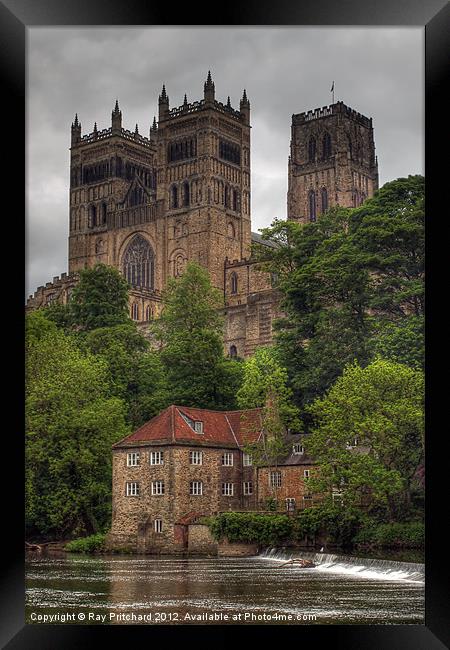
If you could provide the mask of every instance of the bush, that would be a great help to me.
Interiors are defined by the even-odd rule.
[[[98,533],[88,537],[76,539],[66,544],[65,549],[67,551],[75,553],[96,553],[103,552],[105,549],[104,545],[106,535],[102,533]]]
[[[300,540],[305,537],[314,537],[320,533],[328,538],[329,542],[343,546],[351,544],[354,536],[360,527],[364,519],[364,515],[361,511],[350,509],[345,509],[332,505],[325,504],[306,509],[299,513],[296,519],[295,529],[296,533],[296,538]]]
[[[392,548],[424,548],[425,530],[423,522],[408,522],[406,523],[397,523],[373,524],[362,528],[354,537],[353,541],[357,544],[369,544],[373,546]]]
[[[261,545],[274,545],[283,543],[292,538],[294,531],[294,520],[286,515],[275,514],[241,513],[231,513],[223,513],[215,517],[211,517],[205,520],[213,536],[217,541],[221,541],[226,538],[230,543],[238,542],[245,543],[255,543]]]

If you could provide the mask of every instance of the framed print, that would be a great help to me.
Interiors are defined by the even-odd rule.
[[[24,219],[5,210],[7,251],[14,266],[17,322],[9,330],[24,365],[12,363],[18,382],[5,382],[15,430],[25,430],[24,446],[8,435],[4,463],[13,471],[7,489],[7,568],[3,575],[2,640],[6,648],[77,646],[113,632],[166,639],[200,631],[210,641],[219,625],[227,639],[236,634],[302,635],[302,642],[330,636],[351,647],[441,648],[448,640],[441,550],[445,541],[433,527],[442,517],[438,497],[444,489],[441,451],[427,436],[442,402],[430,368],[439,338],[434,333],[440,254],[430,247],[445,241],[425,214],[440,214],[445,172],[435,153],[444,148],[443,81],[447,56],[448,8],[443,2],[332,6],[317,4],[224,7],[220,25],[205,24],[205,17],[184,5],[177,14],[140,3],[100,2],[67,6],[51,1],[28,4],[9,0],[1,5],[7,174],[6,194],[25,197]],[[25,300],[17,286],[17,248],[10,243],[24,240]],[[427,310],[425,318],[425,261],[427,265]]]

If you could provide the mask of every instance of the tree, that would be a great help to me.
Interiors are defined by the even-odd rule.
[[[160,343],[161,358],[165,368],[173,402],[187,406],[222,409],[233,408],[235,403],[235,395],[240,379],[240,361],[225,360],[223,350],[223,319],[218,310],[224,305],[219,291],[213,288],[207,271],[197,264],[190,262],[181,278],[170,279],[163,295],[163,309],[160,317],[153,327],[153,332]]]
[[[129,286],[118,270],[100,263],[91,268],[82,270],[80,274],[80,280],[73,291],[70,303],[70,310],[72,322],[75,327],[84,331],[128,323],[130,320],[128,312],[128,292]]]
[[[260,267],[278,276],[277,286],[281,293],[284,316],[275,323],[275,336],[283,364],[288,370],[297,405],[308,404],[327,390],[340,375],[347,364],[356,360],[364,366],[379,352],[392,358],[416,364],[421,353],[422,334],[414,341],[412,332],[419,332],[424,306],[424,179],[420,176],[411,176],[387,184],[361,206],[354,209],[337,207],[325,212],[315,223],[299,224],[275,222],[272,227],[263,231],[263,237],[275,247],[259,247],[256,254]],[[399,346],[402,331],[407,334],[404,344]],[[413,347],[406,349],[407,340]]]
[[[109,395],[108,377],[104,361],[79,350],[73,337],[65,334],[49,321],[48,328],[44,322],[45,316],[39,310],[27,316],[26,361],[26,524],[28,533],[60,537],[96,532],[109,524],[111,493],[111,445],[129,432],[125,424],[123,401]]]
[[[170,397],[165,370],[158,352],[151,348],[150,344],[139,331],[135,323],[131,321],[129,323],[108,327],[98,328],[85,333],[82,340],[84,348],[95,355],[100,355],[106,362],[110,378],[111,394],[123,400],[127,405],[127,421],[136,429],[170,404]]]
[[[287,434],[292,430],[298,432],[301,427],[298,410],[292,402],[292,392],[288,385],[288,375],[286,370],[280,363],[276,349],[272,347],[263,347],[257,349],[252,357],[245,361],[242,384],[237,394],[237,401],[240,408],[247,409],[262,407],[262,434],[260,440],[254,443],[247,444],[244,448],[245,452],[251,455],[253,464],[257,467],[267,467],[269,472],[277,469],[279,462],[287,455],[290,445],[287,439]],[[277,486],[271,484],[273,499],[277,499]]]
[[[362,369],[357,363],[347,366],[342,375],[323,398],[317,400],[307,408],[313,417],[314,424],[312,431],[305,441],[306,450],[316,459],[319,469],[318,476],[310,479],[311,486],[315,491],[327,494],[331,497],[333,490],[343,493],[343,503],[348,507],[360,503],[369,493],[372,505],[387,504],[392,518],[396,516],[396,497],[400,496],[404,507],[410,506],[411,488],[415,474],[423,460],[424,452],[424,414],[423,410],[424,388],[423,373],[387,360],[378,359]]]

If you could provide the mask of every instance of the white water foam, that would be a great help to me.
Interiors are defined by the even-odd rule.
[[[405,581],[423,584],[425,580],[424,571],[424,564],[393,561],[332,554],[304,552],[300,550],[291,550],[275,548],[268,548],[259,557],[263,559],[281,562],[285,562],[295,557],[299,557],[310,560],[316,564],[315,568],[309,568],[304,570],[312,571],[336,573],[351,576],[377,580]],[[291,567],[304,571],[294,564]]]

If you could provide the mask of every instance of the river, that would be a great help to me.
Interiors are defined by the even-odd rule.
[[[300,555],[316,561],[316,568],[303,569],[294,565],[280,566],[293,554],[273,549],[255,557],[246,558],[123,556],[84,556],[65,554],[58,557],[31,557],[26,562],[26,619],[27,623],[128,624],[361,624],[424,624],[424,564],[348,556],[305,553]]]

